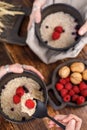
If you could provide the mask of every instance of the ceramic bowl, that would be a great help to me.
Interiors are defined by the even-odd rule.
[[[39,44],[49,49],[57,51],[65,51],[74,46],[80,41],[82,36],[78,35],[78,38],[74,43],[62,48],[63,47],[59,48],[56,48],[52,47],[46,43],[45,43],[41,37],[41,35],[40,31],[41,25],[44,19],[49,15],[57,12],[61,12],[61,11],[65,13],[70,14],[74,19],[75,17],[75,19],[78,24],[78,31],[79,29],[83,24],[84,22],[81,15],[78,10],[77,10],[73,7],[69,5],[63,4],[53,4],[55,5],[51,5],[43,9],[41,15],[42,13],[42,18],[41,22],[37,24],[36,22],[35,27],[35,32],[36,36],[39,41]],[[53,19],[52,20],[53,22]]]
[[[34,80],[39,84],[41,88],[40,87],[40,91],[43,91],[44,99],[44,103],[47,104],[47,99],[48,99],[46,87],[45,83],[38,75],[31,71],[23,71],[25,72],[18,74],[20,73],[9,73],[3,76],[0,80],[0,96],[3,88],[4,90],[4,87],[7,83],[13,79],[20,77],[25,77],[30,78]],[[18,120],[10,119],[3,111],[1,107],[1,103],[0,105],[0,114],[6,119],[11,122],[18,123],[24,123],[29,121],[33,119],[33,117],[29,117],[29,119],[19,120],[21,121]],[[1,97],[0,99],[0,104],[1,102]]]
[[[82,62],[86,65],[84,66],[87,67],[87,61],[85,60],[77,59],[74,59],[67,61],[59,65],[58,66],[54,71],[53,74],[52,79],[52,83],[51,84],[47,86],[48,94],[48,99],[49,103],[55,110],[59,110],[62,109],[67,106],[70,107],[75,107],[76,108],[81,107],[87,105],[87,100],[83,103],[79,105],[77,103],[73,102],[69,101],[71,102],[64,102],[64,101],[60,94],[56,89],[56,87],[55,87],[57,82],[59,82],[60,78],[60,76],[58,74],[59,69],[64,66],[70,66],[72,63],[77,62]]]

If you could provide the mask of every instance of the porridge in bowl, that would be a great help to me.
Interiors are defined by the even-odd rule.
[[[21,98],[21,111],[28,114],[30,116],[31,116],[35,113],[36,107],[36,100],[34,100],[34,99],[28,92],[27,94],[23,94],[25,95]]]
[[[33,109],[35,109],[36,103],[35,99],[38,99],[44,102],[44,98],[43,91],[41,87],[38,82],[37,82],[31,78],[27,77],[19,77],[15,78],[6,83],[5,85],[1,92],[1,108],[5,115],[9,117],[11,119],[18,120],[16,121],[28,120],[33,113],[34,112]],[[25,101],[26,97],[28,100],[28,98],[32,100],[34,103],[34,107],[33,105],[32,110],[30,109],[30,116],[27,114],[23,112],[22,111],[22,102]],[[32,111],[32,114],[31,112]]]
[[[78,36],[77,32],[79,28],[79,26],[75,18],[73,18],[70,14],[62,12],[62,11],[54,13],[53,13],[45,17],[41,24],[40,31],[42,40],[48,45],[54,48],[63,48],[67,47],[71,45],[76,41],[78,40]]]

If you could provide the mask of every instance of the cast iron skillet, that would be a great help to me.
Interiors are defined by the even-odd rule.
[[[52,50],[58,51],[62,51],[67,50],[77,44],[78,44],[78,43],[81,39],[81,37],[83,37],[78,35],[78,39],[75,41],[77,42],[75,42],[69,46],[62,48],[55,48],[48,45],[42,40],[40,31],[41,23],[43,22],[44,18],[53,13],[59,12],[63,11],[62,12],[70,14],[71,16],[75,18],[75,19],[78,24],[77,30],[78,29],[82,26],[84,22],[81,15],[78,11],[79,10],[77,10],[73,7],[69,5],[65,4],[53,4],[55,5],[51,5],[42,10],[42,14],[41,12],[42,16],[42,18],[41,22],[37,24],[36,22],[35,27],[35,33],[39,41],[39,44],[44,46],[44,47],[48,48]]]
[[[46,106],[47,104],[47,99],[48,99],[46,87],[45,82],[41,80],[41,78],[33,72],[31,71],[24,71],[24,72],[20,74],[18,73],[9,73],[4,76],[0,79],[0,95],[1,97],[1,92],[4,87],[5,83],[6,85],[7,83],[8,82],[12,79],[19,77],[26,77],[31,78],[40,84],[41,88],[41,89],[43,92],[45,101],[44,102]],[[2,111],[1,104],[1,98],[0,101],[0,114],[6,119],[11,122],[16,123],[24,123],[29,121],[35,118],[32,117],[29,117],[29,119],[22,120],[20,121],[12,119],[11,119]]]
[[[56,110],[60,110],[66,107],[66,106],[70,107],[79,108],[77,107],[82,107],[86,105],[87,105],[87,100],[85,101],[86,102],[80,105],[75,104],[77,103],[71,102],[64,102],[62,98],[58,92],[55,87],[56,83],[59,81],[60,77],[58,75],[58,71],[61,67],[66,66],[70,66],[72,63],[77,62],[83,62],[87,68],[87,60],[77,59],[73,59],[68,61],[67,61],[59,65],[58,66],[58,67],[54,70],[52,78],[52,83],[51,84],[47,86],[48,96],[48,100],[50,105]]]

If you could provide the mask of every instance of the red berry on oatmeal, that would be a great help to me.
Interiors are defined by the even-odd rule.
[[[16,89],[16,94],[20,96],[20,97],[23,96],[25,91],[24,92],[23,86],[22,88],[21,86]]]
[[[61,33],[63,32],[63,27],[62,26],[58,26],[54,28],[54,31]]]
[[[58,32],[53,32],[52,36],[52,40],[56,40],[60,38],[60,33]]]
[[[14,95],[13,97],[13,101],[15,105],[16,104],[20,103],[21,100],[19,96],[18,95]]]
[[[25,106],[28,107],[30,109],[34,108],[35,104],[33,100],[32,99],[28,99],[27,101],[26,99]]]

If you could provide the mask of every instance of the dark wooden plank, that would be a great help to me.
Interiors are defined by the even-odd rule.
[[[12,62],[10,58],[9,59],[9,55],[8,55],[3,43],[0,43],[0,66],[8,64],[11,64]],[[10,128],[10,130],[14,130],[12,128],[12,124],[7,122],[7,121],[0,116],[0,130],[8,130],[6,129]]]
[[[25,64],[32,65],[33,66],[41,72],[44,76],[47,84],[49,83],[51,79],[50,80],[51,76],[51,75],[55,67],[56,69],[57,65],[63,62],[63,60],[61,61],[56,62],[55,64],[51,64],[47,65],[40,60],[30,49],[28,46],[21,47],[21,46],[7,44],[5,45],[6,49],[7,51],[8,49],[8,52],[14,61],[15,62],[20,62],[21,64]]]
[[[23,124],[19,125],[17,125],[20,130],[47,130],[47,129],[43,121],[41,120],[43,119],[36,119],[38,120],[31,121],[28,123]]]
[[[31,65],[35,67],[37,69],[43,74],[45,78],[46,84],[50,84],[51,82],[52,73],[55,68],[60,64],[63,62],[70,59],[67,59],[61,60],[55,63],[48,65],[44,64],[29,48],[28,46],[21,47],[21,46],[6,44],[5,42],[5,48],[8,54],[10,59],[11,59],[11,61],[15,63],[16,62],[23,64]],[[46,130],[47,128],[45,124],[43,123],[46,123],[47,125],[48,119],[42,120],[38,120],[30,121],[29,123],[23,124],[20,125],[20,124],[17,125],[12,123],[8,123],[7,121],[2,118],[1,119],[1,123],[2,125],[0,126],[0,130],[39,130],[43,129],[41,130]],[[72,108],[65,108],[59,111],[56,111],[52,109],[53,108],[48,105],[48,111],[51,116],[53,116],[57,114],[67,114],[72,113],[77,115],[82,118],[83,122],[81,130],[87,130],[87,121],[86,123],[87,117],[86,115],[87,111],[87,106],[80,108],[76,109]],[[87,46],[85,46],[83,50],[81,52],[77,57],[78,58],[87,59]],[[22,3],[27,6],[32,6],[32,1],[28,0],[22,0]],[[22,36],[25,31],[26,33],[26,28],[28,23],[28,19],[27,22],[26,22],[22,25],[23,29],[22,27],[21,31]],[[4,62],[8,63],[5,61],[0,63],[3,64]],[[54,130],[55,130],[55,128],[51,129]],[[9,64],[9,61],[8,62]]]
[[[12,63],[7,53],[3,43],[0,43],[0,66],[3,65],[7,64],[11,64]]]
[[[18,62],[18,63],[31,65],[35,67],[37,69],[44,75],[46,83],[49,84],[51,83],[51,79],[53,70],[60,64],[65,61],[70,59],[61,60],[63,61],[58,61],[55,63],[48,65],[44,64],[29,48],[30,47],[25,46],[27,47],[22,47],[15,45],[12,46],[12,45],[7,44],[5,45],[6,49],[12,58],[14,62]],[[86,114],[85,114],[87,111],[87,106],[84,107],[76,109],[72,108],[65,108],[59,111],[59,112],[61,114],[68,114],[72,113],[77,115],[81,118],[82,118],[83,121],[82,128],[81,130],[86,130],[87,128],[87,123],[85,121],[87,118]],[[78,56],[77,58],[87,59],[86,54],[87,46],[85,46],[85,47]],[[23,126],[25,129],[26,130],[27,130],[27,126],[30,126],[29,128],[31,129],[29,130],[36,130],[36,128],[32,125],[34,125],[38,123],[38,121],[34,122],[33,122]],[[58,112],[58,111],[55,111],[49,106],[48,109],[49,112],[52,116],[56,114],[56,112]],[[21,130],[22,126],[20,125],[18,125],[19,129]],[[44,124],[43,124],[44,122],[41,123],[44,125],[42,125],[44,129],[45,130]],[[47,122],[47,120],[44,121]],[[37,129],[38,130],[39,130],[39,128]]]

